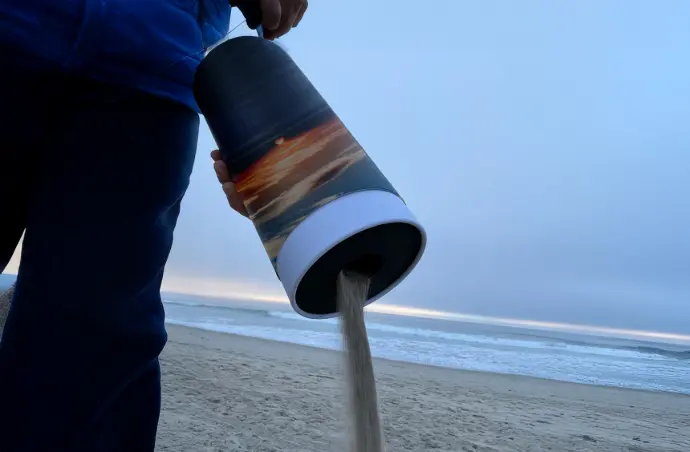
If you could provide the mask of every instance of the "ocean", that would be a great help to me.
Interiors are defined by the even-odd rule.
[[[570,333],[439,319],[372,313],[367,313],[367,326],[373,355],[380,358],[450,368],[529,376],[571,382],[690,394],[690,345]],[[341,349],[341,338],[337,319],[311,320],[300,316],[282,305],[250,303],[228,305],[209,298],[167,294],[165,304],[168,323],[224,333],[234,334],[336,350]],[[15,277],[0,274],[0,290],[8,288]]]
[[[690,345],[685,345],[598,336],[463,322],[459,321],[372,313],[367,313],[367,325],[373,356],[393,360],[450,368],[529,376],[571,382],[690,394]],[[341,349],[341,338],[337,319],[319,320],[307,319],[287,310],[241,306],[223,306],[210,304],[204,299],[178,296],[165,302],[168,323],[201,329],[336,350]]]

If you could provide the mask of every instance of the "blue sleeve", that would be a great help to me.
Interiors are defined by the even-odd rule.
[[[229,29],[231,12],[231,8],[228,0],[199,0],[199,23],[201,31],[203,46],[207,48],[215,44],[227,35]]]

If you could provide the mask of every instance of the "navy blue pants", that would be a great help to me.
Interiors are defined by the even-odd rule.
[[[193,165],[200,117],[187,107],[130,89],[104,85],[58,71],[36,70],[5,61],[0,74],[0,269],[25,228],[24,240],[16,293],[0,345],[0,452],[46,452],[153,451],[160,408],[160,370],[158,358],[167,339],[160,293],[161,280],[173,239],[173,231]]]

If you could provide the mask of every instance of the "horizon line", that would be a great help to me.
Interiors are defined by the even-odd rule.
[[[375,302],[365,308],[365,312],[400,316],[465,322],[540,330],[559,331],[591,335],[598,335],[610,337],[619,337],[639,340],[644,339],[660,342],[690,345],[690,335],[686,334],[648,330],[641,330],[571,323],[480,315],[417,307],[413,307],[379,302]],[[239,283],[232,284],[212,282],[207,280],[202,289],[199,284],[192,290],[185,284],[164,284],[163,290],[172,294],[203,296],[231,301],[242,301],[272,303],[290,306],[290,302],[286,295],[276,292],[268,292],[265,287],[259,287],[255,284]],[[230,285],[235,290],[228,290]]]

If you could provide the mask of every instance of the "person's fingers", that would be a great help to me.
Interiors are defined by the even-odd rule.
[[[213,167],[218,179],[221,184],[232,181],[230,174],[222,158],[222,154],[219,150],[215,150],[211,152],[211,157],[214,162]]]
[[[225,182],[222,186],[224,192],[231,208],[237,212],[244,216],[248,216],[248,213],[244,204],[241,198],[237,192],[235,186],[232,182]]]
[[[307,0],[294,0],[290,2],[289,9],[283,5],[281,20],[281,25],[272,33],[276,37],[280,37],[286,34],[297,25],[303,16],[308,5]]]
[[[272,31],[277,29],[281,25],[282,8],[280,0],[259,0],[262,13],[262,25],[264,29]]]
[[[236,189],[226,165],[222,159],[222,156],[219,150],[215,150],[211,152],[211,157],[214,161],[213,167],[225,195],[231,208],[242,215],[248,218],[248,213],[242,200]]]
[[[293,27],[297,27],[298,25],[301,21],[304,16],[305,13],[308,8],[308,0],[303,0],[299,9],[298,14],[297,14],[294,22]]]
[[[222,184],[233,181],[230,175],[226,165],[222,160],[218,160],[214,162],[213,167],[216,174],[219,182]]]
[[[298,13],[299,13],[299,4],[295,4],[294,9],[282,11],[281,21],[279,27],[272,32],[276,37],[281,37],[288,33],[292,28]]]

